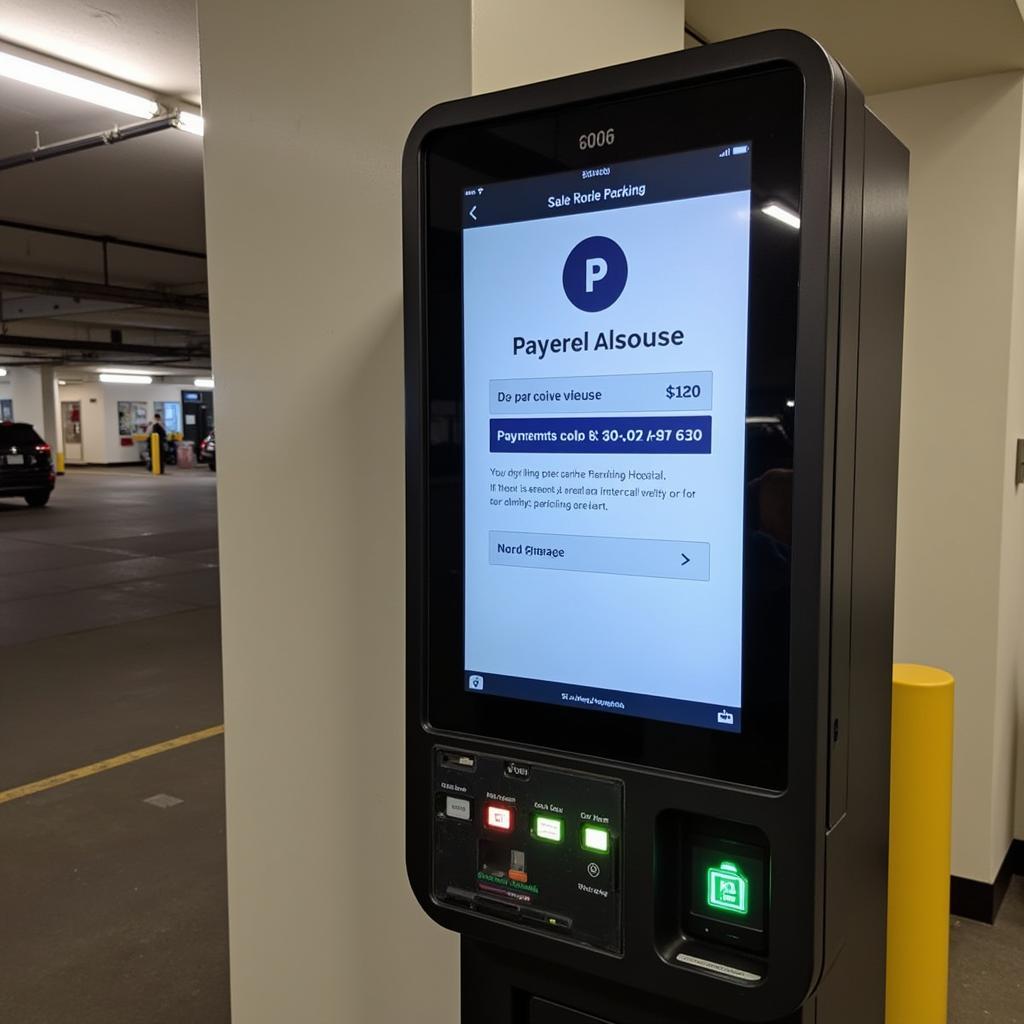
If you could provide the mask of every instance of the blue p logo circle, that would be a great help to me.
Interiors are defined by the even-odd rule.
[[[619,298],[626,284],[628,269],[625,254],[616,242],[606,236],[591,236],[578,243],[569,254],[564,265],[562,278],[564,291],[570,302],[582,311],[597,312],[608,308]]]

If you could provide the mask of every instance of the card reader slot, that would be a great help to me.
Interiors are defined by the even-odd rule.
[[[496,916],[513,920],[518,919],[520,915],[520,910],[519,906],[507,903],[499,899],[483,896],[478,894],[473,903],[473,909]]]
[[[540,926],[548,930],[567,933],[572,931],[573,921],[571,917],[547,911],[540,908],[512,904],[500,899],[473,892],[450,885],[444,893],[447,899],[481,912],[510,919],[517,919],[527,924]]]
[[[475,755],[462,752],[443,750],[439,752],[439,763],[441,768],[454,770],[464,772],[476,772],[476,759]]]
[[[552,1003],[537,996],[530,999],[530,1011],[529,1024],[611,1024],[613,1022]]]

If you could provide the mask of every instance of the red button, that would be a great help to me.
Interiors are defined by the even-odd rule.
[[[485,820],[486,826],[491,829],[507,832],[512,830],[513,826],[513,809],[507,806],[494,804],[486,805]]]

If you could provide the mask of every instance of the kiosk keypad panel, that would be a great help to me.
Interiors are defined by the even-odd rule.
[[[434,760],[435,823],[434,830],[434,897],[443,903],[494,916],[609,952],[621,952],[620,862],[622,855],[622,784],[617,780],[459,750],[439,749]]]

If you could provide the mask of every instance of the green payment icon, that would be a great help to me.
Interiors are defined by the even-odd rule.
[[[719,867],[710,867],[707,872],[707,902],[710,907],[745,916],[749,910],[749,882],[732,862],[723,861]]]

